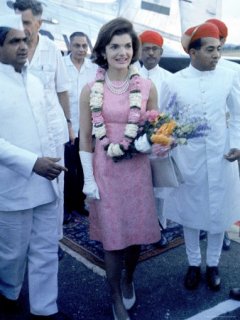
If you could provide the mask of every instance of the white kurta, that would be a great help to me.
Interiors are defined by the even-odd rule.
[[[160,108],[161,94],[161,90],[163,82],[167,80],[168,77],[172,75],[170,72],[162,68],[158,65],[154,67],[154,68],[150,70],[146,69],[143,64],[143,66],[139,68],[139,72],[142,77],[148,79],[150,79],[154,84],[157,90],[158,98],[158,108]],[[159,219],[163,227],[166,227],[166,222],[167,224],[165,217],[163,217],[162,206],[163,206],[162,201],[165,197],[167,192],[169,192],[169,188],[154,188],[154,193],[156,201],[156,205]]]
[[[1,121],[0,132],[0,211],[10,211],[27,209],[51,202],[56,199],[58,189],[56,185],[56,180],[52,182],[32,172],[33,167],[38,157],[48,156],[52,157],[56,157],[56,151],[54,142],[49,132],[46,115],[46,106],[44,98],[42,85],[38,79],[32,75],[25,73],[21,74],[15,72],[12,66],[0,63],[0,95],[1,99],[0,116]]]
[[[29,65],[29,71],[31,72],[39,78],[40,78],[44,86],[45,94],[48,106],[48,112],[49,124],[56,143],[58,145],[62,145],[68,141],[69,137],[67,124],[63,110],[59,102],[58,98],[57,93],[61,92],[68,91],[70,86],[67,71],[60,52],[57,48],[54,42],[47,37],[39,35],[39,42],[37,46],[32,59]]]
[[[162,87],[163,107],[166,106],[169,99],[173,94],[177,94],[177,100],[180,105],[185,106],[189,105],[194,115],[206,116],[210,129],[207,136],[190,140],[186,146],[178,146],[174,151],[174,156],[182,172],[185,182],[178,188],[172,190],[165,200],[164,205],[164,213],[166,217],[187,227],[205,230],[215,233],[222,232],[228,229],[229,226],[240,218],[240,185],[237,161],[231,163],[224,159],[224,155],[228,152],[230,148],[236,148],[240,149],[240,92],[239,79],[236,73],[224,68],[218,67],[213,71],[209,71],[201,72],[191,66],[171,76],[166,84]],[[229,123],[227,128],[226,115],[226,104],[230,114]]]
[[[44,315],[56,313],[58,309],[56,304],[58,291],[57,283],[58,258],[57,253],[58,243],[56,223],[58,214],[56,205],[58,192],[57,179],[50,181],[34,173],[33,167],[38,157],[56,157],[55,142],[49,131],[47,116],[47,108],[42,84],[39,79],[23,70],[22,74],[16,72],[11,65],[0,64],[0,122],[0,239],[0,292],[6,297],[14,300],[18,299],[22,287],[26,266],[28,267],[29,299],[31,313]]]
[[[69,91],[70,105],[72,125],[74,132],[77,137],[79,129],[80,109],[79,104],[80,96],[83,86],[87,83],[91,82],[95,79],[96,73],[98,66],[94,64],[87,58],[85,58],[80,70],[77,69],[73,63],[69,55],[63,58],[67,69],[71,85]]]
[[[237,63],[233,61],[228,60],[223,57],[219,60],[217,67],[219,66],[222,67],[232,70],[236,72],[240,72],[240,64]]]
[[[161,89],[163,81],[165,81],[171,74],[170,72],[162,68],[158,65],[153,68],[154,69],[148,70],[143,66],[139,69],[139,72],[140,74],[143,78],[152,80],[152,81],[156,87],[158,95],[158,107],[160,106],[161,98]]]

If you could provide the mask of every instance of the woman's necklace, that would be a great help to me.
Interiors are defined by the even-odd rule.
[[[125,78],[127,79],[119,85],[115,84],[109,79],[108,74],[106,71],[105,78],[105,82],[107,86],[112,93],[120,95],[121,94],[127,91],[129,87],[129,77]]]
[[[130,64],[128,77],[121,86],[112,86],[112,84],[110,89],[107,83],[107,76],[106,71],[102,68],[98,68],[96,80],[91,89],[90,98],[90,104],[92,115],[92,119],[95,137],[100,140],[101,143],[106,151],[108,156],[112,157],[114,161],[118,161],[127,157],[127,152],[130,145],[132,141],[136,138],[138,131],[139,127],[139,123],[141,115],[141,111],[142,97],[140,87],[139,76],[137,68]],[[108,87],[113,93],[120,94],[126,92],[130,86],[129,99],[129,110],[128,121],[125,127],[124,136],[120,143],[112,143],[107,136],[107,133],[102,111],[104,95],[104,84],[105,80]],[[116,93],[111,90],[111,89],[117,91]]]

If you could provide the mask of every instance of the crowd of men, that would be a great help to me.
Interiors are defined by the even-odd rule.
[[[70,37],[70,53],[63,57],[53,41],[40,34],[43,8],[40,2],[33,0],[16,0],[14,4],[15,14],[0,17],[0,89],[1,93],[0,160],[1,181],[0,186],[0,295],[6,312],[16,309],[27,265],[28,269],[29,295],[31,319],[69,319],[58,310],[57,301],[58,241],[63,238],[62,225],[71,221],[73,211],[77,211],[81,214],[88,214],[82,191],[83,179],[81,164],[78,153],[80,131],[79,124],[79,102],[81,91],[84,85],[94,80],[97,67],[87,57],[89,49],[89,38],[84,32],[76,31]],[[218,266],[225,232],[240,216],[240,189],[237,161],[240,155],[240,97],[239,66],[221,58],[221,46],[225,43],[227,36],[227,27],[218,19],[211,19],[198,26],[187,29],[182,38],[183,48],[190,56],[190,66],[174,75],[159,66],[163,50],[163,38],[158,32],[147,30],[140,34],[141,50],[139,72],[142,77],[151,79],[158,90],[159,108],[163,110],[169,98],[176,93],[180,104],[195,104],[197,112],[203,112],[211,124],[212,130],[206,139],[174,151],[174,155],[185,177],[186,182],[163,198],[156,196],[156,203],[161,229],[167,228],[167,218],[177,222],[184,226],[184,235],[189,266],[184,281],[185,287],[190,290],[197,288],[201,280],[201,256],[199,244],[199,230],[206,230],[208,236],[206,276],[209,287],[213,290],[219,290],[221,281]],[[232,298],[240,300],[240,289],[236,288],[229,292]],[[167,240],[162,236],[159,246],[167,246]]]

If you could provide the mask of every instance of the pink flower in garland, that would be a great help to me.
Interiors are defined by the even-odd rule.
[[[98,68],[96,76],[96,80],[91,90],[90,99],[90,105],[92,113],[92,119],[93,127],[96,138],[100,140],[101,146],[102,144],[106,151],[108,156],[112,157],[114,161],[124,159],[130,145],[137,135],[139,127],[139,123],[141,116],[142,95],[141,94],[139,76],[137,70],[134,66],[129,66],[129,80],[130,78],[129,87],[130,90],[129,95],[129,110],[128,121],[125,128],[124,132],[124,136],[120,143],[114,143],[110,142],[108,136],[107,138],[107,133],[103,115],[102,114],[103,98],[105,75],[106,71],[102,68]]]
[[[106,135],[104,138],[100,140],[100,144],[104,147],[108,145],[109,145],[110,141],[108,137],[107,139]]]
[[[149,110],[151,111],[147,111],[144,116],[144,120],[146,120],[150,122],[154,122],[157,118],[159,115],[159,111],[155,110]]]
[[[103,81],[104,81],[105,77],[105,71],[106,73],[105,69],[104,69],[100,67],[98,67],[96,75],[96,81],[100,81],[98,80]]]
[[[92,120],[93,124],[97,125],[103,123],[104,121],[103,117],[101,112],[95,112],[93,113],[92,114]]]
[[[128,122],[131,123],[138,123],[141,117],[141,115],[138,109],[137,108],[134,108],[130,109],[129,113]]]

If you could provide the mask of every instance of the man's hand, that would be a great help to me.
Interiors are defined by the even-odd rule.
[[[56,163],[62,158],[55,158],[45,157],[41,157],[43,158],[38,158],[34,165],[33,170],[35,173],[49,180],[53,180],[58,177],[59,174],[63,171],[67,171],[67,168],[64,167]]]
[[[72,125],[68,125],[69,139],[72,145],[73,145],[76,137],[74,131],[72,127]]]
[[[240,150],[235,148],[231,149],[230,150],[230,151],[224,156],[226,160],[230,161],[231,162],[235,161],[236,160],[240,160]]]

